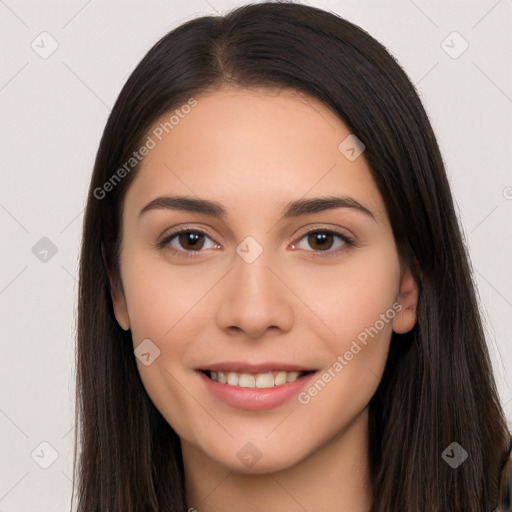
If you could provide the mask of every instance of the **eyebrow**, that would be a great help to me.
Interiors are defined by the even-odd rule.
[[[365,206],[355,199],[347,196],[325,196],[323,197],[296,200],[286,204],[283,209],[281,220],[320,212],[337,208],[342,208],[351,209],[362,213],[376,220],[372,212]],[[156,198],[143,207],[139,214],[139,217],[146,212],[159,209],[167,209],[206,214],[223,220],[227,216],[227,212],[222,204],[216,201],[186,196],[162,196]]]

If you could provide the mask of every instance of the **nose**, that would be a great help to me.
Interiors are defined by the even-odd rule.
[[[222,284],[220,303],[217,312],[217,321],[219,328],[230,333],[237,333],[251,339],[256,339],[266,336],[268,331],[274,332],[275,336],[291,330],[294,320],[293,309],[294,295],[291,289],[290,276],[278,265],[268,255],[271,251],[264,251],[255,261],[249,262],[245,260],[237,254],[234,259],[234,266]]]

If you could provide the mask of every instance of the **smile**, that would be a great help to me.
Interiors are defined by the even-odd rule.
[[[275,408],[287,402],[298,395],[310,382],[317,371],[294,365],[289,365],[285,363],[264,363],[257,365],[233,362],[229,363],[217,363],[207,369],[203,368],[196,370],[207,394],[234,408],[255,411],[261,411]]]
[[[296,371],[287,371],[281,370],[279,371],[271,371],[264,373],[239,373],[232,371],[205,371],[205,374],[211,379],[222,384],[247,388],[257,388],[262,389],[275,387],[294,382],[312,371],[304,371],[300,372]]]

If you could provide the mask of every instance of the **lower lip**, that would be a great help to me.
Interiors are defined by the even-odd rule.
[[[269,388],[248,388],[220,383],[211,379],[202,372],[198,371],[199,375],[210,392],[230,406],[247,410],[256,411],[272,409],[281,405],[293,397],[298,395],[301,390],[313,379],[317,372],[310,373],[300,378],[293,382]]]

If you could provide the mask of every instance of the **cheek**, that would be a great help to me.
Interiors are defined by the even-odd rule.
[[[324,349],[330,355],[323,360],[318,377],[298,397],[303,413],[310,423],[309,430],[316,430],[332,435],[344,424],[360,414],[370,401],[380,382],[385,366],[392,333],[392,322],[398,307],[396,301],[400,271],[398,260],[392,253],[386,258],[362,258],[354,265],[342,270],[332,279],[331,284],[322,295],[318,294],[316,298],[321,317],[334,333],[323,335]],[[321,333],[319,326],[315,332]]]
[[[155,405],[177,431],[186,431],[183,419],[188,415],[184,413],[194,404],[184,389],[184,384],[189,377],[183,367],[183,363],[196,351],[193,341],[200,338],[207,321],[207,314],[204,308],[207,304],[206,295],[218,279],[209,272],[198,271],[197,266],[172,266],[166,262],[143,254],[134,254],[126,253],[123,262],[123,282],[129,315],[133,346],[135,350],[142,341],[148,339],[159,349],[159,356],[148,367],[137,360],[138,371],[145,388]]]
[[[153,339],[157,343],[173,337],[173,331],[180,331],[180,338],[184,327],[193,329],[199,322],[190,322],[190,318],[195,318],[201,314],[203,300],[214,283],[211,272],[207,275],[195,266],[172,266],[158,258],[153,258],[143,255],[126,256],[123,271],[123,280],[132,335],[135,343],[145,338]],[[178,339],[174,348],[180,347]]]
[[[193,272],[192,267],[174,267],[143,254],[127,255],[123,261],[123,282],[129,315],[133,346],[135,350],[143,340],[149,339],[159,350],[158,356],[147,366],[137,359],[137,367],[144,387],[155,406],[183,439],[190,437],[190,418],[201,416],[201,412],[186,390],[190,371],[183,368],[183,361],[187,359],[194,347],[193,340],[200,338],[200,332],[205,323],[198,318],[204,315],[202,299],[212,284],[208,284],[213,278],[202,278]]]
[[[397,313],[393,307],[396,301],[398,291],[400,271],[399,261],[393,246],[389,245],[378,251],[359,252],[357,256],[338,266],[327,266],[316,269],[312,274],[303,273],[306,277],[300,277],[300,292],[317,316],[307,315],[318,325],[315,330],[329,345],[329,352],[339,354],[349,349],[352,341],[358,338],[363,341],[369,330],[377,337],[376,329],[385,338],[389,338],[392,328],[392,320]]]

